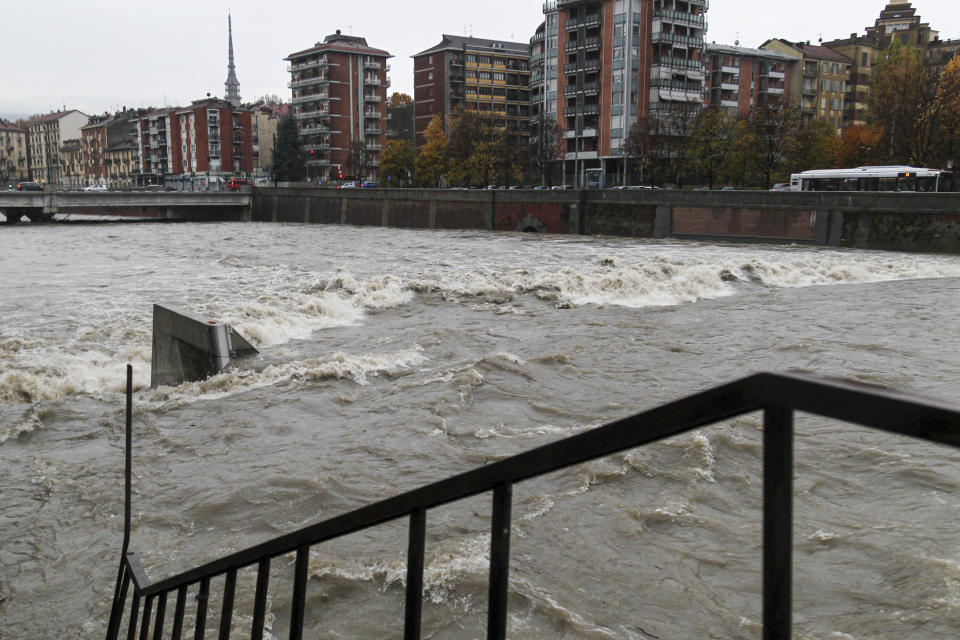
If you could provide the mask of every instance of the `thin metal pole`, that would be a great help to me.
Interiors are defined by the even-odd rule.
[[[506,635],[509,574],[511,515],[512,492],[512,484],[504,481],[495,487],[493,495],[493,514],[492,518],[489,587],[487,640],[505,640]]]
[[[423,507],[419,507],[410,513],[410,525],[407,560],[407,581],[405,615],[404,640],[420,640],[421,633],[423,579],[425,545],[426,511]]]
[[[793,410],[777,407],[767,407],[764,412],[764,448],[763,452],[764,474],[763,486],[764,502],[763,525],[763,640],[789,640],[791,636],[792,616],[792,592],[793,448]]]
[[[118,636],[120,628],[123,609],[126,599],[129,585],[131,578],[129,571],[127,571],[125,558],[121,558],[117,584],[107,632],[106,640],[116,640]]]
[[[132,459],[132,386],[133,368],[128,363],[126,373],[126,409],[125,413],[126,421],[125,446],[125,500],[124,523],[124,534],[121,557],[125,557],[128,551],[131,528],[131,498],[132,494],[131,481]]]

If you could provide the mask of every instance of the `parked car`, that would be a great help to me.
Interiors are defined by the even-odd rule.
[[[33,181],[24,181],[20,182],[16,185],[16,189],[20,191],[43,191],[43,186],[41,183]]]
[[[338,186],[338,189],[354,189],[358,188],[358,184],[357,183],[352,181],[348,181],[343,183]]]
[[[82,190],[86,191],[108,191],[106,185],[100,184],[95,184],[87,186]]]
[[[775,183],[769,191],[790,191],[791,187],[790,183]]]
[[[227,190],[239,190],[243,187],[251,186],[251,182],[247,179],[243,179],[233,178],[227,184]]]
[[[361,188],[377,188],[378,186],[379,185],[375,182],[371,181],[367,181],[360,184]]]

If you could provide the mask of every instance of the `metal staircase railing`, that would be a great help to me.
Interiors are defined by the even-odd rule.
[[[512,491],[514,484],[566,467],[643,445],[754,411],[763,411],[763,639],[790,639],[791,627],[794,414],[795,410],[960,448],[960,409],[933,399],[849,382],[794,374],[756,374],[605,425],[317,523],[154,583],[148,578],[136,555],[129,551],[130,525],[131,408],[132,369],[128,366],[125,534],[121,559],[106,640],[118,639],[125,611],[128,639],[149,640],[152,624],[154,640],[162,640],[169,596],[176,596],[170,640],[181,640],[188,588],[197,587],[194,638],[204,638],[211,581],[223,578],[219,640],[230,638],[238,570],[256,566],[257,575],[250,638],[262,639],[271,559],[289,553],[296,553],[289,631],[290,640],[302,639],[309,556],[311,546],[404,517],[409,519],[404,639],[420,639],[426,519],[430,509],[492,490],[492,508],[487,639],[506,639]]]

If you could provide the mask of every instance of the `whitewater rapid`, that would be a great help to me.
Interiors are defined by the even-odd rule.
[[[156,579],[316,521],[759,370],[797,370],[901,388],[951,400],[960,392],[960,339],[952,329],[960,297],[960,257],[866,252],[793,246],[727,245],[606,238],[267,224],[25,226],[0,230],[0,481],[6,507],[0,513],[0,614],[4,637],[102,637],[120,540],[124,365],[133,364],[135,386],[135,527],[133,544]],[[759,419],[749,416],[532,481],[515,488],[509,636],[528,638],[759,638]],[[960,541],[951,524],[960,516],[958,455],[909,441],[804,417],[797,430],[797,638],[945,638],[960,632]],[[402,609],[405,528],[392,526],[317,548],[310,555],[310,633],[345,638],[382,637]],[[484,636],[489,506],[479,499],[441,509],[429,518],[425,626],[436,639]],[[182,306],[233,325],[261,351],[208,380],[149,389],[152,304]],[[289,601],[280,590],[270,597],[271,633],[284,638]],[[237,610],[250,603],[251,576],[241,576]],[[291,564],[280,560],[271,584],[285,584]],[[50,615],[36,618],[40,603],[59,603]]]

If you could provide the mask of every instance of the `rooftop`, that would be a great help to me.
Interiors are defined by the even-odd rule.
[[[489,53],[507,53],[512,55],[529,56],[529,42],[514,42],[443,34],[441,42],[433,47],[412,56],[414,58],[446,50],[469,51]]]

